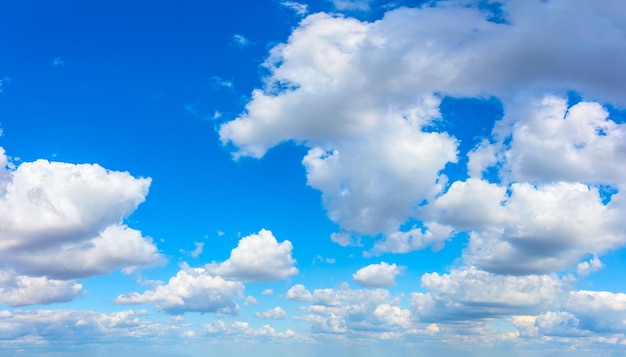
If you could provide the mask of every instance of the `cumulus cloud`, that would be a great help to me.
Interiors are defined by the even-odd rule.
[[[271,71],[264,88],[254,91],[244,113],[221,126],[219,131],[222,142],[235,145],[235,157],[245,156],[260,157],[270,148],[283,141],[296,141],[310,149],[303,160],[309,185],[321,191],[328,216],[343,229],[365,235],[392,234],[415,213],[415,207],[439,193],[438,176],[446,164],[457,160],[457,142],[446,134],[437,132],[439,97],[432,94],[469,97],[498,96],[503,102],[507,113],[521,106],[519,93],[542,93],[575,90],[590,98],[603,98],[622,105],[625,77],[620,64],[626,61],[626,40],[621,35],[624,29],[616,15],[625,9],[622,4],[554,0],[549,2],[533,1],[508,1],[501,4],[504,21],[496,21],[472,2],[443,2],[419,8],[402,8],[387,12],[381,20],[371,23],[323,14],[311,14],[295,29],[287,42],[272,49],[265,66]],[[551,128],[544,140],[537,139],[543,128],[532,123],[517,127],[522,145],[513,144],[509,155],[510,171],[517,177],[532,178],[537,167],[534,160],[546,150],[554,152],[568,140],[577,141],[564,152],[574,154],[571,159],[543,169],[568,175],[578,172],[593,178],[607,174],[617,178],[625,176],[613,157],[623,151],[622,129],[606,120],[606,112],[596,105],[581,104],[571,110],[566,121]],[[487,144],[471,155],[470,170],[474,176],[494,162],[495,148]],[[563,137],[583,127],[598,129],[592,136]],[[611,160],[594,160],[609,142],[613,144]],[[366,8],[367,2],[335,2],[338,7]],[[587,170],[589,165],[575,165],[577,158],[588,157],[597,170]],[[583,151],[575,146],[585,144]],[[570,170],[559,170],[565,164]],[[458,217],[469,221],[474,217]],[[342,245],[351,244],[343,238]]]
[[[193,268],[184,263],[181,270],[164,285],[157,286],[152,290],[148,290],[142,293],[135,292],[118,296],[114,302],[121,304],[153,304],[167,313],[174,314],[180,314],[186,312],[213,312],[236,315],[240,309],[234,299],[243,297],[244,286],[243,281],[270,281],[284,279],[296,274],[298,270],[294,267],[295,261],[291,256],[292,246],[290,241],[284,241],[279,244],[270,231],[263,229],[258,233],[241,238],[237,247],[232,250],[229,259],[223,262],[213,262],[202,267]],[[256,304],[256,299],[249,295],[245,304]]]
[[[263,319],[274,319],[281,320],[286,318],[286,312],[282,308],[278,306],[274,308],[266,311],[258,312],[255,313],[255,317]]]
[[[311,293],[307,290],[305,286],[301,284],[296,284],[287,291],[286,298],[291,300],[300,301],[312,301],[313,297]]]
[[[65,281],[50,279],[43,277],[34,277],[15,274],[15,272],[7,270],[0,270],[0,305],[4,305],[14,307],[39,304],[47,304],[67,302],[80,295],[82,286],[74,281]]]
[[[151,179],[135,178],[126,172],[109,171],[97,165],[77,165],[39,160],[20,164],[16,169],[2,168],[4,181],[0,191],[0,259],[18,273],[64,279],[69,279],[107,273],[117,269],[153,263],[159,259],[158,251],[149,238],[142,237],[141,233],[121,224],[122,219],[130,215],[145,198]]]
[[[310,300],[313,304],[299,308],[307,314],[293,317],[295,319],[309,322],[313,333],[349,334],[367,334],[376,333],[380,336],[392,337],[396,335],[389,335],[390,332],[405,330],[413,326],[410,318],[411,314],[409,310],[403,309],[399,306],[399,299],[392,297],[388,291],[383,289],[375,289],[353,290],[346,284],[342,284],[336,288],[316,289],[313,293]]]
[[[256,234],[252,234],[243,238],[239,241],[238,246],[232,250],[229,259],[220,263],[214,262],[210,264],[206,265],[206,270],[213,274],[244,281],[269,281],[285,279],[298,273],[298,269],[293,266],[297,262],[291,257],[292,247],[291,241],[285,240],[279,244],[271,231],[263,229]]]
[[[385,262],[382,262],[378,264],[371,264],[360,269],[355,273],[352,276],[355,281],[362,286],[371,287],[386,287],[395,285],[395,277],[401,272],[401,268],[395,264],[389,264]]]
[[[119,295],[114,301],[119,304],[153,304],[167,313],[172,314],[180,314],[186,312],[217,312],[234,315],[238,313],[239,308],[233,299],[243,297],[244,285],[238,281],[230,281],[218,276],[213,275],[204,268],[191,268],[185,264],[177,274],[169,280],[168,284],[158,286],[152,290],[148,290],[143,293],[134,293]]]
[[[422,276],[422,286],[427,289],[427,293],[412,293],[412,307],[417,319],[427,322],[464,320],[525,314],[537,314],[560,305],[567,293],[567,284],[555,276],[545,275],[510,276],[493,274],[471,267],[452,270],[449,274],[427,273]]]

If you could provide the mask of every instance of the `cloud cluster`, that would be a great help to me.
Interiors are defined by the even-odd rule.
[[[182,264],[180,271],[165,284],[160,284],[153,289],[140,293],[121,294],[114,301],[119,304],[151,304],[169,314],[181,314],[187,312],[210,312],[235,315],[239,312],[239,306],[235,300],[243,298],[244,286],[243,282],[256,281],[272,281],[285,279],[298,273],[294,260],[291,255],[292,245],[288,240],[279,243],[269,230],[262,229],[257,233],[241,238],[237,247],[232,250],[229,258],[223,262],[213,262],[202,267],[193,268],[186,264]],[[260,313],[260,318],[280,318],[282,309]],[[257,300],[252,297],[248,297],[247,304],[255,304]]]
[[[119,269],[130,271],[137,267],[156,263],[162,258],[152,240],[122,223],[145,199],[150,183],[149,178],[135,178],[126,172],[109,171],[96,164],[72,164],[39,160],[15,165],[8,160],[4,151],[0,149],[0,259],[3,279],[0,283],[0,303],[13,306],[69,301],[80,293],[81,285],[75,283],[74,279],[106,274]]]
[[[421,218],[415,209],[445,190],[445,180],[439,175],[445,166],[458,161],[458,141],[444,132],[436,132],[441,96],[473,97],[496,96],[503,102],[508,118],[493,132],[498,145],[485,144],[470,155],[470,173],[480,176],[482,170],[505,157],[510,179],[535,181],[539,175],[550,180],[568,180],[581,175],[594,182],[623,180],[624,172],[619,156],[624,150],[623,127],[606,120],[606,112],[597,104],[580,104],[570,109],[563,121],[564,101],[549,100],[544,111],[534,103],[546,93],[564,93],[568,90],[578,91],[588,98],[608,100],[619,105],[626,104],[622,95],[626,81],[621,65],[626,59],[626,41],[622,35],[624,27],[616,14],[624,10],[624,5],[613,2],[527,1],[514,0],[501,3],[502,18],[496,20],[473,1],[447,1],[419,8],[401,8],[387,12],[383,18],[371,23],[325,14],[313,14],[304,19],[286,42],[272,49],[266,64],[270,74],[263,89],[254,91],[244,113],[219,127],[221,142],[235,145],[235,157],[245,156],[260,157],[270,148],[284,141],[295,141],[310,148],[303,160],[309,185],[321,191],[328,216],[344,230],[333,239],[343,245],[351,244],[350,235],[375,235],[383,232],[389,244],[381,243],[374,251],[380,253],[388,251],[404,252],[431,245],[419,243],[422,238],[437,235],[435,245],[441,245],[446,239],[426,230],[402,238],[399,228],[411,218]],[[507,148],[504,142],[505,132],[511,126],[517,139]],[[334,2],[338,6],[359,7],[367,2]],[[544,159],[553,154],[565,159],[547,165]],[[478,210],[461,214],[470,221]],[[516,125],[525,116],[534,116],[537,120],[528,120]],[[459,222],[462,229],[469,223]]]
[[[117,297],[114,301],[119,304],[153,304],[167,313],[178,314],[189,311],[202,312],[217,312],[234,315],[238,313],[239,308],[233,299],[243,297],[244,286],[241,282],[226,280],[219,276],[211,275],[205,268],[191,268],[184,264],[182,269],[164,285],[157,286],[154,290],[149,290],[141,294],[137,293],[124,294]]]

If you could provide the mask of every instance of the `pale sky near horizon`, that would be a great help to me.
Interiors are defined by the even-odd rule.
[[[208,353],[232,356],[502,356],[621,356],[626,346],[626,108],[626,2],[615,0],[411,0],[226,1],[0,1],[0,176],[0,356],[204,356]]]

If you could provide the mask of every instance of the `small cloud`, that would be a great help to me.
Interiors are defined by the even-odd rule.
[[[274,294],[274,291],[271,289],[267,289],[263,290],[261,294],[265,296],[269,296]]]
[[[222,113],[216,110],[213,115],[212,118],[214,120],[219,119],[222,115]],[[223,236],[224,234],[224,232],[218,231],[218,236]]]
[[[258,303],[258,301],[252,296],[247,296],[245,300],[244,305],[248,306],[251,305],[257,305]]]
[[[257,312],[255,313],[255,317],[263,319],[274,319],[281,320],[286,318],[286,313],[282,308],[277,306],[273,309],[261,312]]]
[[[56,67],[61,66],[66,64],[66,62],[60,57],[55,57],[52,62],[52,66]]]
[[[577,272],[580,277],[586,276],[593,273],[598,271],[604,267],[604,265],[599,258],[594,256],[593,258],[588,261],[582,262],[578,264],[577,268]]]
[[[191,252],[191,256],[194,258],[196,258],[200,256],[201,253],[202,255],[204,244],[203,242],[194,242],[195,247],[194,251]]]
[[[248,46],[250,43],[250,42],[247,38],[240,34],[234,34],[233,37],[233,43],[237,46],[241,48]]]
[[[221,237],[225,235],[225,232],[218,230],[217,233],[218,236]],[[216,115],[219,114],[219,116],[218,117],[222,115],[220,113],[216,111]],[[215,114],[214,117],[215,119]]]
[[[232,80],[227,80],[222,78],[218,76],[214,76],[210,78],[212,83],[215,87],[234,88],[234,84]]]
[[[318,254],[314,262],[317,261],[324,263],[330,264],[334,264],[336,261],[336,259],[332,258],[325,258]]]
[[[297,15],[302,16],[304,16],[308,11],[308,5],[299,3],[294,1],[285,1],[280,4],[294,11]]]

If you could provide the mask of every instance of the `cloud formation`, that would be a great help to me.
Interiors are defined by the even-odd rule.
[[[238,314],[239,308],[233,299],[243,297],[244,285],[238,281],[230,281],[218,276],[214,276],[204,268],[191,268],[185,264],[177,274],[169,280],[168,284],[158,286],[153,290],[149,290],[143,293],[120,294],[114,301],[119,304],[152,304],[170,314],[180,314],[186,312],[217,312],[234,315]]]
[[[386,287],[395,285],[395,277],[401,272],[401,268],[395,264],[389,264],[385,262],[382,262],[378,264],[371,264],[358,270],[352,277],[359,285],[367,287]]]
[[[535,1],[508,1],[501,4],[503,17],[494,22],[493,14],[471,2],[449,1],[419,8],[401,8],[387,12],[382,19],[371,23],[325,14],[313,14],[304,19],[286,42],[273,48],[265,65],[270,73],[263,88],[254,91],[244,113],[219,128],[221,141],[235,146],[235,157],[245,156],[260,157],[270,148],[284,141],[294,141],[310,148],[303,160],[309,186],[319,189],[330,219],[339,224],[343,232],[334,236],[343,245],[351,244],[350,235],[375,235],[382,233],[390,244],[380,244],[377,251],[408,251],[430,245],[402,243],[421,239],[392,237],[407,220],[420,217],[416,210],[424,201],[430,201],[445,189],[445,179],[439,175],[445,166],[458,160],[458,141],[446,133],[436,131],[441,96],[472,97],[497,96],[503,103],[508,119],[499,124],[494,132],[495,147],[488,142],[470,155],[470,173],[479,176],[484,168],[498,162],[497,156],[507,158],[505,168],[512,179],[535,180],[539,174],[545,179],[571,180],[580,176],[593,181],[620,180],[625,176],[617,156],[623,151],[623,128],[606,119],[606,112],[597,104],[578,104],[566,113],[563,100],[547,99],[546,109],[533,112],[534,104],[547,93],[562,93],[572,89],[591,99],[601,98],[623,106],[624,74],[620,64],[626,60],[626,41],[621,35],[624,29],[616,15],[625,5],[609,2],[575,2],[555,0],[549,2]],[[568,157],[556,164],[544,166],[547,152]],[[504,146],[505,131],[513,126],[515,138],[509,147]],[[526,116],[543,116],[555,119],[521,120]],[[610,155],[610,159],[596,160],[605,151]],[[590,27],[583,30],[579,24],[584,22]],[[518,120],[524,124],[512,126]]]
[[[96,164],[72,164],[42,160],[15,165],[8,160],[4,150],[0,150],[0,258],[4,285],[0,293],[0,299],[3,304],[14,306],[68,301],[79,294],[82,285],[74,283],[74,279],[107,274],[119,269],[129,272],[139,267],[154,264],[162,259],[152,240],[122,223],[145,199],[150,183],[150,178],[136,178],[125,172],[109,171]]]
[[[232,250],[229,259],[220,263],[214,262],[210,264],[206,265],[206,270],[213,274],[243,281],[269,281],[285,279],[298,273],[298,269],[293,266],[297,262],[291,257],[292,247],[291,241],[286,240],[280,243],[276,239],[270,230],[262,229],[256,234],[252,234],[243,238],[239,241],[238,246]]]

